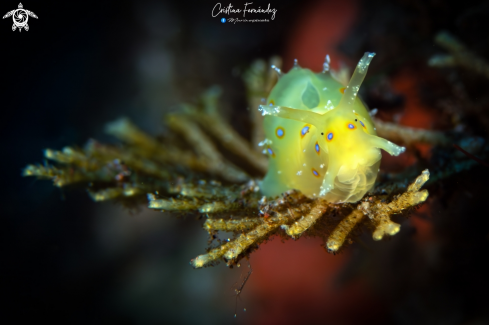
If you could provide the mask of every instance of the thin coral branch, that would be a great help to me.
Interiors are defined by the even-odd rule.
[[[344,244],[346,240],[350,235],[355,227],[363,220],[364,214],[361,210],[355,210],[344,218],[333,231],[327,240],[326,247],[329,253],[334,253],[338,251]]]
[[[121,118],[117,120],[109,123],[108,122],[105,128],[105,132],[116,137],[124,142],[138,147],[142,149],[148,149],[151,151],[157,151],[161,150],[162,145],[158,141],[141,130],[128,119],[126,118]]]
[[[268,166],[268,161],[264,155],[253,150],[252,149],[247,141],[242,138],[236,131],[217,114],[205,114],[194,109],[188,111],[187,115],[191,118],[209,133],[213,135],[228,151],[234,154],[255,168],[263,174],[265,174]]]
[[[263,222],[262,218],[244,218],[240,219],[232,219],[228,220],[222,219],[207,219],[202,227],[210,233],[216,231],[235,232],[239,232],[255,228],[257,226]]]
[[[235,264],[237,261],[239,256],[243,254],[251,245],[256,244],[270,236],[271,233],[283,224],[290,221],[290,218],[284,215],[280,215],[279,217],[273,218],[268,222],[264,222],[257,226],[252,230],[244,234],[239,235],[237,239],[226,243],[217,248],[213,249],[206,254],[197,256],[195,259],[191,260],[191,265],[195,268],[204,267],[217,262],[219,259],[224,258],[229,265]],[[206,228],[209,230],[214,230],[209,228],[209,223]],[[249,223],[249,220],[244,221]]]
[[[183,150],[170,144],[169,142],[161,143],[141,130],[129,120],[125,118],[122,118],[107,124],[105,131],[109,134],[114,136],[131,146],[125,149],[136,155],[151,159],[159,163],[170,165],[177,165],[199,171],[206,171],[209,169],[207,160],[198,156],[189,150]]]
[[[23,176],[34,176],[40,179],[48,179],[52,180],[54,186],[61,187],[77,183],[94,181],[98,180],[104,182],[113,180],[117,173],[106,169],[100,169],[94,172],[86,171],[72,167],[66,168],[60,168],[47,164],[45,165],[28,165],[23,171]]]
[[[282,225],[282,229],[284,229],[287,235],[291,236],[292,238],[296,238],[300,236],[307,230],[315,224],[317,220],[323,216],[327,211],[331,204],[322,199],[316,199],[313,204],[312,208],[306,216],[302,216],[300,219],[289,226],[287,225]]]
[[[97,191],[93,191],[89,190],[88,192],[90,196],[93,200],[97,202],[111,200],[121,197],[126,197],[126,198],[140,195],[146,192],[140,188],[132,186],[126,183],[123,187],[117,188],[109,188]]]
[[[184,116],[168,115],[167,121],[171,129],[185,138],[198,153],[199,155],[207,160],[208,171],[214,174],[218,174],[225,179],[234,182],[243,182],[249,179],[249,176],[238,168],[225,160],[211,140],[195,123]]]
[[[156,199],[155,195],[150,193],[148,196],[148,200],[149,202],[148,207],[153,209],[157,209],[163,211],[182,211],[197,210],[205,203],[197,198],[191,198],[187,197],[181,198],[160,199]]]
[[[161,195],[178,194],[178,197],[162,198],[156,198],[161,193],[149,193],[147,197],[149,203],[148,208],[164,211],[188,211],[195,210],[210,215],[217,216],[223,213],[236,212],[236,216],[246,215],[251,210],[256,211],[260,197],[256,190],[258,188],[253,180],[244,185],[239,187],[224,187],[219,183],[213,182],[210,184],[201,181],[197,184],[180,180],[176,185],[170,187],[168,191]]]
[[[438,55],[430,58],[428,65],[435,67],[449,67],[459,65],[483,75],[487,78],[489,78],[489,64],[484,60],[466,48],[466,46],[448,32],[444,31],[437,34],[435,38],[436,43],[450,52],[450,55]]]
[[[417,143],[425,143],[433,145],[445,146],[451,143],[450,139],[442,132],[408,127],[393,123],[383,121],[376,118],[373,118],[377,133],[381,137],[386,138],[394,142],[403,144],[408,146]]]
[[[394,214],[398,214],[409,208],[424,202],[427,198],[429,194],[427,190],[420,191],[420,189],[428,180],[430,175],[428,170],[425,170],[408,188],[406,192],[396,197],[392,202],[388,203],[383,202],[380,198],[375,199],[362,202],[359,207],[368,217],[374,226],[375,228],[373,235],[373,240],[381,240],[386,235],[395,235],[400,229],[400,225],[390,220],[390,216]]]
[[[305,233],[311,237],[327,237],[326,247],[330,253],[335,253],[342,248],[346,241],[351,236],[354,229],[366,219],[368,224],[373,226],[373,240],[381,240],[385,235],[394,236],[400,229],[400,225],[391,220],[391,215],[402,213],[412,207],[424,202],[428,196],[428,190],[420,190],[429,178],[429,173],[426,169],[407,189],[404,193],[398,195],[389,203],[385,202],[386,195],[371,196],[356,205],[353,211],[349,213],[335,225],[327,220],[337,211],[337,206],[319,198],[313,199],[308,199],[297,192],[289,193],[290,198],[284,197],[268,203],[264,201],[258,208],[263,215],[267,217],[228,219],[213,219],[211,214],[204,224],[204,229],[211,234],[221,231],[235,232],[237,239],[227,241],[219,247],[212,249],[206,254],[200,255],[191,261],[192,267],[197,268],[213,265],[220,259],[224,259],[228,265],[233,265],[242,257],[249,253],[251,248],[274,235],[281,227],[290,238],[296,238]],[[314,226],[320,219],[327,219],[317,227]],[[369,218],[362,218],[365,214]]]

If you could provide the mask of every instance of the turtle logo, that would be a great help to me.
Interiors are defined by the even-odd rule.
[[[37,19],[38,17],[31,11],[23,9],[23,7],[22,3],[19,3],[18,8],[9,12],[3,16],[3,19],[7,18],[11,16],[13,17],[13,21],[14,23],[12,26],[12,31],[16,31],[17,27],[20,33],[23,27],[27,32],[29,29],[29,27],[27,23],[28,21],[28,17],[30,16]]]

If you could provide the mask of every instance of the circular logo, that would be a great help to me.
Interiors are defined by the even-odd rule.
[[[21,27],[25,26],[28,20],[28,16],[25,10],[21,9],[17,9],[13,15],[13,19],[14,23],[17,27]]]
[[[226,22],[226,19],[225,18],[221,18],[221,22],[224,23]]]
[[[29,29],[29,25],[27,24],[29,16],[37,19],[38,17],[31,11],[24,9],[23,10],[23,5],[19,2],[18,8],[10,11],[5,14],[2,18],[4,19],[8,17],[12,17],[13,19],[12,31],[19,30],[19,33],[24,28],[27,32]]]

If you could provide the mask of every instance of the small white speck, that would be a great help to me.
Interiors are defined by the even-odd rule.
[[[352,111],[355,112],[355,110]]]
[[[322,164],[321,163],[320,168],[324,168],[324,166],[326,165]]]
[[[283,172],[281,171],[277,171],[277,174],[281,174]]]
[[[303,166],[306,167],[306,163],[304,163]]]
[[[327,90],[327,87],[325,87],[324,86],[323,91]]]
[[[267,144],[272,144],[272,141],[268,139],[264,139],[264,140],[258,143],[258,146],[263,146]]]
[[[327,106],[324,106],[325,109],[330,110],[334,109],[334,106],[330,100],[329,99],[326,105]]]
[[[296,175],[300,176],[302,173],[301,169],[300,171],[297,172]]]
[[[326,172],[326,174],[329,174],[329,172]]]
[[[376,130],[376,128],[373,129]]]
[[[305,154],[306,150],[306,149],[304,149],[303,151]]]

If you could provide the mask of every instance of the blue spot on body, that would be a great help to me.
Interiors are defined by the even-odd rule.
[[[277,135],[278,137],[282,137],[284,134],[284,133],[283,129],[279,128],[277,130]]]
[[[315,149],[318,154],[320,150],[320,149],[319,145],[316,143],[315,145]]]
[[[221,18],[221,22],[224,23],[226,22],[226,19],[225,18]]]
[[[270,155],[273,155],[273,152],[271,148],[268,148],[268,151]]]
[[[319,175],[317,171],[313,169],[313,173],[315,176],[319,176]]]
[[[348,128],[353,129],[355,128],[353,124],[349,123],[351,124],[348,124]]]
[[[333,138],[333,133],[332,132],[327,135],[328,140],[332,140]]]
[[[303,136],[308,133],[309,129],[309,126],[305,126],[305,128],[304,126],[301,132],[302,136]]]
[[[360,124],[363,126],[361,127],[365,127],[364,123],[361,121],[360,120]]]

